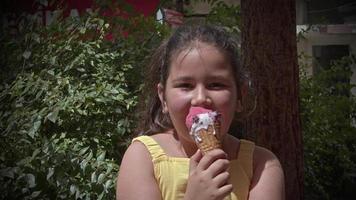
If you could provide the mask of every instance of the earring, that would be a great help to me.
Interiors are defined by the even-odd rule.
[[[163,114],[167,114],[168,112],[167,106],[165,101],[162,106],[162,112]]]

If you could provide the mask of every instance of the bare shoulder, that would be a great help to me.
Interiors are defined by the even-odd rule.
[[[284,175],[282,167],[278,159],[272,152],[265,148],[258,146],[257,145],[254,152],[253,161],[253,175],[250,192],[250,200],[255,199],[263,199],[267,200],[270,199],[276,200],[280,200],[284,199]]]
[[[158,133],[151,136],[160,147],[165,153],[166,155],[174,157],[179,157],[183,156],[179,153],[182,152],[176,148],[177,146],[177,142],[172,131],[166,131],[168,132]]]
[[[267,149],[259,146],[256,146],[254,152],[254,157],[253,155],[254,163],[254,168],[256,171],[256,168],[267,168],[272,167],[272,166],[281,168],[281,165],[278,159],[275,155],[274,153]]]
[[[153,166],[152,162],[151,157],[145,145],[139,141],[135,141],[129,146],[124,155],[120,166],[119,173],[117,180],[116,199],[160,199],[160,193],[156,181],[154,177]],[[136,186],[140,185],[140,187]]]
[[[170,139],[171,140],[173,133],[169,131],[166,131],[168,132],[153,134],[155,135],[149,136],[152,138],[161,146],[165,144],[163,143],[167,143]]]

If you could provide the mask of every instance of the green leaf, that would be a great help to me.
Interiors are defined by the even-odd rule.
[[[85,72],[85,69],[83,68],[77,68],[77,71],[81,72]]]
[[[86,32],[86,28],[80,28],[80,33],[83,34]]]
[[[79,189],[77,188],[76,190],[75,199],[80,199],[81,194]]]
[[[31,57],[31,52],[29,51],[25,51],[22,55],[25,59],[29,59],[30,55]]]
[[[47,119],[54,123],[55,123],[58,117],[59,111],[59,110],[60,109],[56,108],[46,116]]]
[[[36,186],[36,182],[35,177],[33,174],[26,174],[26,180],[29,188],[34,188]]]
[[[35,42],[40,43],[40,37],[37,33],[33,33],[32,36]]]
[[[84,173],[88,163],[88,160],[85,159],[81,161],[83,162],[80,163],[80,167],[83,171]]]
[[[120,92],[115,88],[113,88],[113,90],[112,88],[110,92],[113,94],[118,94]]]
[[[104,151],[97,157],[97,161],[104,161],[106,152]]]
[[[54,56],[50,58],[50,63],[51,65],[55,65],[56,64],[56,60],[57,58],[58,57]]]
[[[104,179],[106,178],[106,174],[103,173],[99,175],[97,183],[99,184],[103,183]]]
[[[106,190],[111,187],[111,186],[113,182],[113,181],[109,179],[109,180],[106,181],[104,185],[104,187]]]
[[[39,196],[41,193],[41,191],[36,191],[31,194],[31,198],[35,198]]]
[[[0,176],[3,177],[7,177],[13,179],[14,179],[15,172],[15,168],[8,167],[4,169],[1,169],[0,172]]]
[[[32,154],[32,157],[30,158],[34,159],[41,151],[41,150],[37,148],[37,149],[34,150]]]
[[[104,191],[102,192],[101,193],[98,197],[98,200],[102,200],[104,196],[105,192],[104,194]]]
[[[82,155],[87,152],[87,150],[91,147],[88,147],[90,146],[86,147],[80,150],[79,155]]]
[[[70,185],[70,193],[71,195],[75,194],[76,190],[77,190],[75,185],[71,184],[73,185]]]
[[[49,168],[48,171],[46,178],[48,180],[53,176],[54,172],[54,168]]]
[[[97,176],[95,170],[91,175],[91,182],[94,183],[97,181]]]
[[[39,120],[37,121],[35,121],[33,125],[29,131],[28,130],[28,135],[32,138],[34,138],[41,124],[41,121]]]
[[[93,152],[91,150],[90,152],[86,158],[84,158],[88,161],[91,160],[93,156]]]
[[[113,169],[113,164],[112,163],[108,163],[107,171],[106,172],[107,174],[111,173],[111,172]]]

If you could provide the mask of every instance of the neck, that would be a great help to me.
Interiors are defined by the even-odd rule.
[[[223,150],[227,153],[228,157],[229,160],[233,160],[237,158],[238,151],[239,147],[239,140],[231,135],[227,134],[222,138],[222,146]]]
[[[190,140],[189,141],[185,138],[180,137],[179,134],[175,133],[177,132],[175,130],[173,135],[177,146],[177,147],[180,151],[184,157],[190,158],[193,154],[195,154],[198,149],[195,143]]]

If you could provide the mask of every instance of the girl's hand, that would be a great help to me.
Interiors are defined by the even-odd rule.
[[[191,157],[190,162],[190,173],[188,180],[187,187],[184,199],[187,200],[220,200],[224,198],[231,193],[232,189],[232,185],[228,183],[229,176],[228,169],[229,165],[229,161],[226,154],[222,149],[216,149],[209,152],[204,156],[202,154],[199,150]]]

